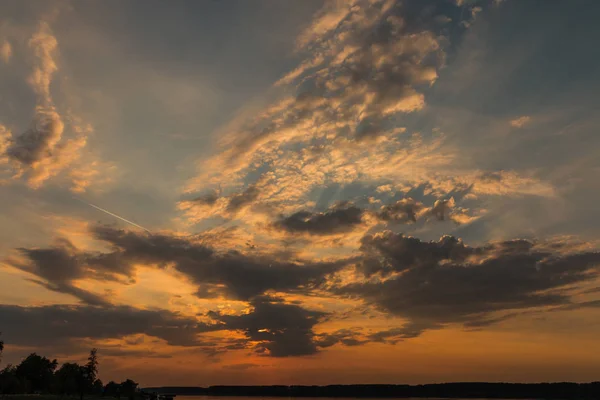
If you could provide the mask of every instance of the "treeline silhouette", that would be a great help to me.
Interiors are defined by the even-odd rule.
[[[54,394],[64,396],[79,396],[82,400],[85,395],[114,397],[118,398],[122,396],[133,400],[137,391],[138,384],[132,380],[128,379],[121,383],[117,383],[112,381],[104,385],[98,377],[98,363],[97,349],[92,349],[85,365],[69,362],[65,363],[60,366],[56,359],[52,360],[34,353],[30,354],[17,365],[8,365],[0,371],[0,394],[4,395],[17,394]],[[4,343],[0,340],[0,362],[4,348]]]
[[[568,382],[560,383],[542,383],[528,384],[506,383],[452,383],[417,385],[339,385],[317,386],[211,386],[207,388],[197,387],[162,387],[144,388],[143,391],[181,395],[240,396],[309,397],[344,397],[367,398],[460,398],[547,399],[600,399],[600,382],[585,383],[581,384]]]

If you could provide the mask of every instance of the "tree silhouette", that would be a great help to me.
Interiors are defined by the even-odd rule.
[[[138,386],[138,383],[137,383],[130,379],[127,379],[127,380],[121,383],[120,386],[120,393],[126,396],[131,400],[133,400]]]
[[[82,381],[81,376],[81,366],[75,363],[64,363],[61,367],[55,374],[55,378],[56,390],[59,394],[66,395],[73,395],[81,392],[80,386]]]
[[[106,396],[114,397],[118,397],[120,392],[120,385],[113,381],[109,381],[104,388],[103,395]]]
[[[97,379],[98,367],[99,364],[97,356],[97,350],[98,349],[94,348],[90,351],[90,354],[88,358],[88,361],[84,367],[88,377],[92,383]]]
[[[121,393],[131,400],[135,399],[138,389],[138,383],[128,379],[119,384],[111,380],[105,387],[98,377],[98,359],[97,348],[90,351],[86,365],[81,365],[77,363],[64,363],[57,370],[58,362],[33,353],[27,357],[17,366],[8,365],[0,371],[0,395],[9,394],[38,393],[49,393],[70,396],[79,394],[81,400],[86,395],[121,397]],[[0,356],[4,348],[4,343],[0,341]]]
[[[92,388],[92,394],[97,396],[103,394],[104,388],[102,381],[100,379],[96,379],[93,383]]]
[[[0,371],[0,394],[10,394],[23,393],[24,389],[21,380],[17,377],[16,372],[16,367],[9,365]]]
[[[51,361],[45,357],[40,356],[35,353],[32,353],[16,367],[16,376],[23,381],[26,392],[30,393],[49,392],[54,376],[54,372],[56,369],[58,364],[56,360]]]
[[[87,364],[80,368],[80,380],[81,382],[79,386],[80,399],[83,400],[85,394],[93,392],[95,383],[97,379],[98,367],[97,349],[93,348],[90,352]]]

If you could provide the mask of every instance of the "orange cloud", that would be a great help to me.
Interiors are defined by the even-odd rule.
[[[524,126],[529,123],[530,123],[531,119],[531,117],[527,116],[521,116],[510,121],[510,125],[513,127],[518,128],[520,128]]]
[[[4,40],[2,44],[0,46],[0,58],[4,63],[8,64],[11,58],[12,54],[12,47],[9,41],[5,40]]]
[[[59,42],[52,32],[48,22],[42,21],[27,43],[32,54],[33,66],[27,81],[37,97],[34,119],[30,128],[21,133],[10,133],[4,126],[0,135],[1,157],[4,163],[10,165],[14,173],[13,179],[25,176],[30,187],[38,188],[51,178],[60,174],[79,162],[83,148],[86,147],[88,138],[93,131],[91,125],[85,123],[70,111],[62,115],[54,102],[51,91],[51,85],[58,70],[57,60]],[[91,178],[99,174],[92,170],[98,165],[98,161],[93,161],[88,165],[80,164],[76,172],[72,172],[73,187],[75,191],[81,191],[90,185]],[[9,54],[11,46],[6,43],[3,48]]]

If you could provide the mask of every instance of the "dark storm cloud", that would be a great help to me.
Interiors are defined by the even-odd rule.
[[[78,306],[57,305],[34,307],[24,307],[12,305],[0,305],[0,324],[3,328],[3,335],[8,343],[29,346],[52,346],[79,339],[96,339],[119,338],[127,335],[142,334],[162,339],[172,345],[183,346],[197,346],[203,344],[197,337],[199,333],[214,330],[211,326],[199,324],[195,319],[183,317],[165,310],[143,310],[127,306],[107,307],[100,307],[84,305]]]
[[[211,317],[220,322],[229,330],[238,330],[243,331],[249,341],[260,342],[253,350],[259,354],[268,355],[272,357],[279,357],[298,356],[314,354],[318,351],[314,338],[313,327],[327,314],[320,312],[308,310],[296,305],[284,303],[280,300],[261,296],[252,300],[253,311],[248,314],[236,316],[211,313]]]
[[[326,235],[350,231],[357,225],[361,224],[364,210],[350,204],[345,203],[336,205],[326,212],[320,213],[313,213],[306,211],[297,212],[287,217],[283,217],[274,224],[276,227],[280,228],[289,233],[307,233],[313,235]]]
[[[410,324],[419,328],[415,333],[444,323],[462,323],[472,326],[494,323],[494,317],[491,313],[548,306],[571,306],[571,297],[565,287],[594,279],[599,276],[600,253],[594,252],[567,253],[564,246],[540,246],[526,240],[508,241],[470,248],[454,237],[446,236],[438,241],[428,242],[388,231],[363,238],[362,249],[365,255],[364,261],[357,266],[367,277],[378,274],[389,279],[377,282],[354,283],[335,289],[339,293],[362,298],[388,313],[408,319]]]

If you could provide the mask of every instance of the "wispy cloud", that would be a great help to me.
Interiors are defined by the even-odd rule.
[[[510,125],[513,127],[518,128],[520,128],[526,125],[531,122],[531,117],[527,116],[521,116],[510,121]]]
[[[53,96],[53,88],[57,86],[56,77],[59,72],[59,43],[51,28],[49,21],[42,20],[26,42],[26,47],[19,49],[30,53],[31,57],[25,59],[30,61],[31,70],[26,80],[36,97],[36,104],[32,123],[30,127],[20,132],[14,130],[3,135],[3,158],[12,169],[14,179],[24,177],[31,188],[39,188],[49,179],[58,175],[72,167],[76,169],[80,167],[89,171],[91,164],[87,166],[87,160],[81,160],[82,150],[87,146],[88,138],[93,132],[93,127],[74,114],[70,107],[61,112]],[[10,42],[4,42],[2,48],[2,55],[7,63],[12,53]],[[80,192],[85,186],[81,178],[74,185]]]

